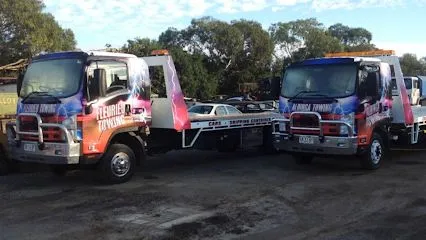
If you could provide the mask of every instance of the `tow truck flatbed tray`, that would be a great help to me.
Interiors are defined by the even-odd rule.
[[[192,122],[203,121],[216,121],[225,120],[244,119],[257,118],[272,117],[270,118],[275,117],[280,114],[269,112],[263,112],[261,113],[253,113],[237,114],[221,116],[209,116],[211,115],[203,116],[196,116],[190,117],[190,121]]]
[[[273,112],[264,112],[260,113],[254,113],[240,114],[221,116],[202,116],[190,117],[191,125],[191,129],[206,128],[234,128],[241,127],[262,126],[270,124],[274,118],[278,118],[281,116],[277,113]]]
[[[426,107],[424,106],[413,106],[412,109],[414,120],[415,123],[421,123],[425,122],[426,124]]]

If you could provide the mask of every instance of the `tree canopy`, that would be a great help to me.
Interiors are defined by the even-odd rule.
[[[8,64],[21,58],[27,58],[44,51],[52,51],[71,50],[75,48],[76,43],[72,29],[63,29],[55,20],[52,14],[42,12],[44,5],[41,0],[22,0],[16,1],[4,0],[0,0],[0,57],[0,65]]]
[[[173,55],[178,73],[181,79],[183,89],[186,95],[199,98],[206,98],[218,93],[225,94],[232,94],[237,92],[239,83],[256,83],[260,78],[275,75],[280,75],[284,67],[290,63],[308,58],[323,57],[325,53],[332,52],[378,50],[376,46],[371,43],[373,36],[367,29],[360,27],[350,27],[339,23],[326,27],[315,18],[302,19],[286,22],[272,23],[267,32],[263,29],[260,23],[243,19],[226,22],[208,16],[192,20],[189,26],[183,29],[170,28],[160,34],[158,41],[147,39],[139,39],[129,40],[122,50],[141,55],[146,55],[155,48],[169,48]],[[408,75],[419,74],[426,74],[426,59],[417,60],[416,56],[406,54],[401,58],[404,74]],[[161,85],[154,87],[161,89]]]
[[[227,22],[207,16],[192,20],[185,29],[170,28],[161,33],[157,39],[141,38],[129,39],[119,50],[141,56],[147,56],[153,49],[168,48],[174,58],[176,67],[185,95],[203,99],[208,98],[216,94],[234,94],[239,91],[238,86],[243,83],[255,83],[262,78],[281,74],[283,70],[289,63],[309,58],[322,57],[326,53],[330,52],[375,50],[379,48],[372,44],[373,34],[366,29],[361,27],[351,27],[338,23],[327,27],[314,18],[300,19],[292,21],[273,23],[266,31],[259,22],[243,19]],[[26,58],[44,51],[59,51],[75,49],[77,44],[72,29],[63,29],[55,20],[51,14],[43,12],[44,6],[41,0],[22,0],[18,1],[0,0],[0,57],[0,65],[10,63],[22,58]],[[426,57],[419,60],[414,54],[405,54],[400,58],[404,75],[426,75]],[[165,92],[165,87],[163,81],[153,82],[153,92],[160,94]],[[159,71],[153,71],[153,78],[161,78],[163,73]],[[110,49],[111,45],[107,43],[105,46]]]

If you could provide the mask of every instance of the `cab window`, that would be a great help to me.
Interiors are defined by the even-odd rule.
[[[107,88],[106,93],[108,94],[128,88],[128,69],[126,64],[122,62],[116,61],[95,61],[97,62],[92,62],[88,68],[87,73],[88,79],[94,78],[94,69],[98,68],[106,70],[106,78]]]

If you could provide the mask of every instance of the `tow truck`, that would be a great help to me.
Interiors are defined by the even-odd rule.
[[[134,173],[135,166],[140,164],[147,155],[166,152],[171,150],[196,148],[203,149],[216,149],[224,151],[233,151],[242,146],[261,146],[268,151],[274,151],[272,140],[272,120],[277,117],[272,113],[240,114],[224,116],[209,116],[193,117],[189,116],[172,57],[167,50],[154,50],[150,56],[142,57],[124,53],[98,52],[60,52],[43,54],[33,57],[23,77],[18,80],[17,90],[19,94],[16,121],[7,125],[8,140],[12,155],[17,161],[49,164],[54,174],[63,175],[70,168],[93,168],[99,170],[103,178],[109,183],[122,183],[130,180]],[[160,69],[163,73],[166,89],[166,96],[151,97],[151,89],[150,68]]]
[[[290,152],[298,164],[310,164],[314,156],[321,155],[330,155],[334,156],[353,155],[359,156],[362,167],[369,169],[378,169],[385,158],[389,157],[388,150],[392,148],[411,148],[419,145],[419,140],[424,133],[426,124],[426,108],[422,106],[412,106],[409,99],[398,57],[392,50],[381,50],[377,51],[331,53],[322,58],[308,59],[292,64],[286,69],[283,77],[279,108],[280,114],[285,118],[273,120],[273,131],[275,147]],[[392,78],[395,78],[396,86],[392,85]]]

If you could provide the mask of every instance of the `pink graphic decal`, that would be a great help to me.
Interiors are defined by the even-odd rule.
[[[190,128],[190,122],[188,114],[187,107],[184,100],[184,96],[181,89],[175,69],[173,62],[169,55],[167,60],[168,66],[168,76],[167,83],[170,88],[171,93],[170,97],[171,97],[173,117],[174,124],[174,128],[179,131]]]
[[[411,105],[409,100],[408,95],[403,78],[402,71],[400,74],[401,78],[396,77],[396,83],[398,86],[399,91],[400,89],[400,95],[403,107],[405,124],[407,125],[411,125],[414,123],[414,119],[412,110]]]

